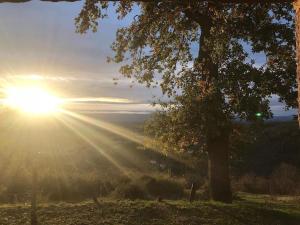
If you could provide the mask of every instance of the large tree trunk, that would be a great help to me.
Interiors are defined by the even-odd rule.
[[[298,91],[298,115],[299,127],[300,125],[300,0],[296,0],[295,2],[294,0],[294,7],[296,11],[296,44],[297,50],[296,48],[297,60],[297,73]]]
[[[199,48],[198,57],[195,63],[195,70],[199,71],[201,85],[200,90],[200,95],[206,102],[205,124],[204,126],[207,130],[207,148],[209,159],[208,165],[210,197],[214,200],[228,203],[232,203],[232,197],[229,174],[229,164],[228,160],[229,148],[229,138],[228,119],[223,110],[222,107],[224,100],[220,89],[217,85],[218,75],[218,64],[213,60],[211,46],[207,44],[213,40],[214,40],[214,35],[211,31],[212,23],[213,23],[212,16],[208,14],[206,19],[204,22],[201,17],[197,21],[201,28],[201,35],[199,39]],[[209,5],[208,5],[208,7],[214,7]]]
[[[221,202],[230,203],[232,202],[232,197],[230,181],[229,170],[229,140],[228,135],[222,135],[209,139],[207,143],[208,152],[209,160],[208,165],[210,193],[212,200],[221,201]]]

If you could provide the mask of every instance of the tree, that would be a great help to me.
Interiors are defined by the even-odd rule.
[[[230,142],[230,138],[233,128],[233,118],[239,118],[251,121],[272,117],[269,105],[269,100],[272,95],[276,94],[280,96],[280,100],[286,103],[287,107],[292,107],[296,105],[296,74],[294,28],[292,6],[288,4],[272,4],[268,3],[252,4],[220,4],[215,1],[200,1],[194,0],[186,1],[176,0],[174,1],[154,1],[135,4],[139,7],[139,11],[130,25],[117,31],[116,39],[112,46],[115,54],[110,60],[123,64],[119,70],[125,77],[132,78],[150,87],[159,85],[165,95],[169,97],[169,102],[160,102],[163,109],[159,114],[159,125],[155,127],[155,137],[159,139],[172,149],[185,150],[190,146],[199,146],[199,151],[206,150],[209,158],[209,175],[210,191],[212,199],[225,202],[231,202],[231,194],[228,162]],[[91,28],[95,31],[98,24],[96,19],[105,17],[105,9],[111,5],[106,1],[99,1],[87,0],[84,7],[76,21],[79,32],[84,32]],[[120,20],[133,11],[134,4],[131,0],[114,3]],[[260,53],[265,55],[267,61],[262,65],[258,65],[252,53]]]

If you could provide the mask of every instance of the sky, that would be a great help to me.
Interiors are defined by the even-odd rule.
[[[152,96],[161,94],[158,90],[148,89],[136,83],[131,89],[131,81],[122,77],[118,72],[120,65],[112,63],[107,63],[107,57],[113,54],[110,47],[114,39],[117,28],[128,24],[129,20],[119,21],[112,13],[109,18],[101,22],[101,29],[96,33],[79,34],[75,32],[76,28],[74,20],[82,8],[82,2],[70,3],[51,3],[36,1],[26,3],[16,4],[6,3],[0,5],[0,78],[3,83],[36,83],[55,91],[61,97],[75,98],[81,101],[80,107],[84,105],[92,110],[148,111],[153,109],[148,105],[152,100]],[[118,85],[114,84],[113,78],[120,78]],[[120,99],[120,105],[116,100]]]
[[[75,32],[75,24],[74,20],[82,8],[82,2],[70,3],[63,2],[55,3],[33,1],[19,4],[5,3],[0,4],[0,80],[2,84],[29,83],[36,83],[55,91],[59,96],[77,99],[81,104],[77,106],[94,111],[142,112],[154,110],[149,104],[153,100],[152,97],[162,95],[158,89],[148,89],[136,83],[131,89],[131,81],[124,78],[118,81],[118,85],[114,85],[113,78],[121,78],[118,70],[120,65],[106,62],[107,57],[113,54],[110,47],[115,37],[115,33],[118,27],[125,26],[130,22],[130,18],[123,21],[118,21],[113,13],[100,23],[100,30],[96,33],[79,34]],[[275,99],[272,99],[272,108],[276,116],[292,114],[295,112],[285,112]]]

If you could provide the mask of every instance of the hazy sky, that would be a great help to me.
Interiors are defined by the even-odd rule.
[[[128,20],[122,21],[118,21],[113,14],[107,19],[101,22],[101,29],[96,33],[89,32],[89,33],[82,35],[75,32],[74,18],[78,15],[82,7],[82,3],[50,3],[35,1],[31,2],[19,4],[0,4],[0,72],[2,80],[13,82],[26,82],[29,80],[34,80],[34,82],[45,84],[56,91],[61,96],[81,98],[101,97],[118,98],[126,98],[133,102],[145,103],[149,102],[154,94],[157,94],[155,90],[150,90],[138,85],[130,89],[130,80],[126,79],[120,80],[117,86],[113,84],[113,77],[120,77],[118,71],[119,65],[105,62],[107,57],[112,55],[110,46],[114,40],[116,29],[127,24]],[[130,104],[127,108],[144,108],[146,105],[136,106]],[[125,108],[124,105],[120,108]]]
[[[113,83],[113,77],[120,77],[118,71],[119,65],[106,62],[106,57],[112,55],[110,46],[114,39],[116,30],[119,26],[124,26],[130,22],[130,18],[124,21],[118,21],[112,13],[108,19],[101,22],[100,29],[97,33],[89,33],[82,35],[75,33],[74,19],[79,13],[82,6],[82,2],[72,3],[51,3],[36,1],[19,4],[4,3],[0,4],[0,73],[2,82],[7,82],[11,83],[18,82],[36,82],[40,84],[45,84],[57,92],[60,96],[89,99],[94,98],[123,98],[128,99],[129,104],[122,104],[118,106],[114,104],[95,104],[93,100],[93,109],[122,110],[149,110],[150,108],[144,104],[151,101],[152,96],[161,94],[158,90],[147,89],[137,85],[130,89],[130,80],[126,79],[121,80],[116,87]],[[285,114],[282,110],[282,106],[278,105],[275,100],[272,104],[276,114]],[[89,104],[86,100],[83,104]]]

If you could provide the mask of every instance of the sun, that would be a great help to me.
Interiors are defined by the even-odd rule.
[[[4,90],[5,95],[4,104],[8,106],[30,114],[48,114],[52,113],[57,112],[61,104],[61,100],[57,97],[46,90],[40,87],[35,87],[29,86],[31,87],[9,87]]]

